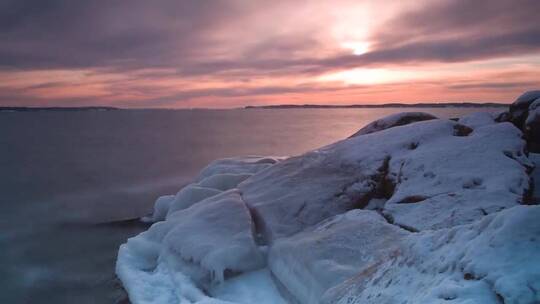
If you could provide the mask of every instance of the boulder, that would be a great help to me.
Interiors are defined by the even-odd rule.
[[[529,150],[533,152],[540,152],[540,98],[537,98],[529,107],[527,118],[524,125],[524,133],[526,137],[529,142]]]
[[[375,211],[361,210],[352,210],[346,213],[335,216],[290,237],[277,240],[272,247],[269,253],[269,268],[278,280],[299,303],[318,303],[327,291],[361,273],[369,271],[402,251],[402,239],[411,233],[389,223]]]
[[[431,114],[422,112],[403,112],[401,113],[393,114],[377,120],[367,125],[361,129],[351,136],[352,137],[368,134],[394,127],[399,126],[405,125],[416,122],[430,120],[438,118]]]
[[[200,172],[193,183],[187,185],[178,191],[176,195],[168,195],[160,197],[155,201],[153,214],[141,218],[141,221],[148,223],[162,221],[167,217],[179,210],[185,209],[204,199],[218,194],[224,191],[236,188],[239,183],[248,178],[254,174],[267,168],[278,162],[283,157],[270,157],[249,156],[245,157],[237,157],[214,160]]]
[[[470,223],[488,214],[520,204],[529,190],[529,179],[527,171],[531,165],[524,152],[525,143],[521,138],[521,132],[510,123],[489,124],[473,129],[453,121],[437,119],[389,129],[348,139],[283,161],[251,177],[238,186],[246,203],[251,209],[259,229],[267,242],[292,235],[325,219],[352,209],[364,208],[370,205],[379,205],[383,213],[398,224],[411,230],[435,229]],[[382,204],[369,204],[374,200],[383,200]]]
[[[255,241],[254,226],[250,213],[237,190],[229,190],[199,202],[186,209],[177,211],[165,220],[152,225],[149,230],[129,239],[126,244],[120,246],[116,268],[116,273],[123,283],[133,303],[225,303],[216,301],[206,302],[211,300],[202,291],[224,280],[228,276],[263,268],[266,263],[264,255],[259,249]]]
[[[510,105],[508,116],[510,121],[515,125],[522,130],[527,141],[529,150],[533,152],[540,152],[540,119],[539,115],[540,99],[540,90],[536,90],[534,91],[528,91],[517,98],[515,102]]]

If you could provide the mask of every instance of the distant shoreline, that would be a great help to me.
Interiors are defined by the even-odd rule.
[[[120,108],[110,107],[94,106],[96,107],[0,107],[0,112],[28,112],[49,111],[103,111],[120,110]]]
[[[502,103],[481,103],[463,102],[461,103],[421,103],[409,104],[399,103],[377,104],[365,104],[343,105],[312,105],[314,104],[296,105],[287,104],[281,105],[253,106],[247,106],[243,109],[286,109],[309,108],[321,109],[342,108],[445,108],[454,107],[477,108],[496,107],[507,108],[510,104]]]
[[[465,102],[461,103],[421,103],[409,104],[399,103],[377,104],[364,104],[342,105],[317,105],[313,104],[295,105],[289,104],[257,106],[247,106],[240,108],[230,108],[233,109],[316,109],[344,109],[367,108],[495,108],[507,108],[510,104],[500,103],[480,103]],[[42,112],[47,111],[56,112],[101,111],[134,110],[228,110],[220,108],[216,109],[210,108],[123,108],[103,106],[75,107],[23,107],[5,106],[0,108],[0,112]]]

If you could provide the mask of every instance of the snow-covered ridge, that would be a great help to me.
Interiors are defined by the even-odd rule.
[[[147,303],[427,303],[540,303],[540,252],[540,206],[531,205],[531,173],[534,164],[527,156],[527,144],[520,129],[511,123],[484,113],[474,113],[457,121],[431,118],[428,114],[412,113],[397,115],[373,123],[352,137],[296,157],[253,157],[216,160],[204,169],[194,182],[173,195],[161,197],[156,202],[153,215],[144,219],[155,223],[150,228],[120,247],[116,271],[134,304]],[[531,116],[538,107],[532,105]]]

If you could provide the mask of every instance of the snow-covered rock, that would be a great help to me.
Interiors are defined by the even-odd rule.
[[[186,209],[199,202],[205,199],[217,195],[223,191],[213,188],[203,187],[195,183],[186,186],[179,191],[175,196],[168,208],[166,216],[168,217],[176,212],[176,211]]]
[[[333,217],[290,237],[277,240],[270,250],[269,257],[269,267],[280,282],[301,303],[318,303],[326,291],[357,275],[393,257],[402,247],[401,240],[410,233],[394,225],[388,224],[384,218],[375,211],[361,210],[353,210],[346,213]]]
[[[215,160],[202,170],[196,179],[197,183],[211,176],[219,174],[254,174],[262,170],[267,168],[280,161],[284,157],[270,157],[250,156],[245,157],[237,157]]]
[[[456,121],[438,119],[391,127],[349,138],[302,155],[285,159],[270,157],[232,158],[214,161],[200,173],[193,183],[180,190],[176,195],[160,197],[156,202],[152,219],[155,223],[147,230],[120,247],[116,270],[133,304],[153,304],[298,303],[302,304],[331,303],[502,303],[531,304],[540,302],[540,264],[533,262],[540,259],[540,206],[522,206],[531,202],[530,174],[533,165],[527,156],[521,131],[509,122],[497,123],[489,114],[471,114]]]
[[[245,157],[238,157],[215,160],[205,167],[196,178],[194,182],[184,187],[175,195],[168,195],[158,198],[155,203],[153,213],[149,216],[140,219],[145,222],[155,222],[162,221],[176,211],[185,209],[206,198],[216,195],[220,192],[236,188],[239,183],[248,178],[254,174],[271,166],[283,158],[281,157],[270,157],[249,156]]]
[[[209,290],[209,294],[213,297],[222,300],[231,301],[228,303],[255,304],[289,304],[281,295],[272,277],[272,275],[268,269],[259,270],[239,275],[226,281],[222,284],[214,286]]]
[[[459,118],[458,122],[469,127],[475,129],[473,128],[481,127],[487,125],[494,124],[495,120],[493,116],[489,113],[485,112],[476,112],[464,116],[460,118]]]
[[[528,91],[519,96],[510,106],[510,112],[514,120],[520,120],[522,121],[526,119],[526,115],[529,108],[532,103],[536,100],[540,98],[540,90],[534,90],[532,91]]]
[[[255,242],[254,226],[249,211],[240,196],[238,190],[231,190],[209,198],[190,208],[174,213],[168,221],[174,226],[164,239],[163,243],[176,259],[178,254],[182,259],[193,263],[204,270],[204,275],[211,274],[210,281],[216,281],[223,282],[226,271],[237,272],[243,272],[257,269],[264,266],[263,257]]]
[[[540,259],[540,206],[518,206],[486,217],[477,222],[452,228],[411,233],[388,223],[374,211],[354,210],[330,219],[288,238],[278,239],[270,251],[269,260],[270,268],[283,285],[302,303],[445,303],[451,299],[456,303],[507,303],[537,303],[540,299],[540,264],[533,262]]]
[[[540,302],[540,256],[540,206],[517,206],[483,218],[475,223],[451,228],[410,234],[401,240],[402,244],[393,256],[376,263],[366,271],[362,271],[326,293],[322,303],[354,304],[387,303],[479,303],[531,304]]]
[[[428,113],[420,112],[403,112],[401,113],[393,114],[380,119],[373,122],[367,125],[361,129],[351,136],[352,137],[373,133],[379,131],[398,126],[406,125],[411,123],[428,120],[437,119],[434,115]]]
[[[297,157],[289,158],[250,178],[239,185],[245,202],[252,208],[259,228],[268,242],[278,238],[289,236],[332,216],[356,208],[363,208],[372,199],[388,199],[383,212],[401,225],[417,230],[447,227],[472,222],[487,214],[519,204],[530,185],[525,166],[531,166],[524,153],[525,142],[521,138],[521,132],[509,123],[492,124],[473,129],[449,120],[431,120],[351,138]]]
[[[235,174],[223,173],[221,174],[215,174],[205,178],[197,183],[202,187],[210,188],[218,190],[224,191],[236,188],[239,183],[240,183],[254,174]]]
[[[201,290],[223,281],[227,275],[251,271],[264,267],[265,260],[255,241],[252,219],[237,190],[230,190],[204,200],[186,209],[178,211],[165,221],[156,223],[147,231],[128,240],[128,242],[120,247],[117,266],[117,274],[124,284],[133,303],[182,303],[182,299],[185,295],[184,287],[202,294]],[[161,302],[154,299],[158,291],[161,297],[167,298],[169,302]],[[165,290],[160,287],[153,291],[147,290],[156,284],[156,279]]]
[[[141,220],[144,222],[148,222],[148,223],[160,221],[164,220],[169,210],[171,205],[175,198],[175,196],[171,195],[160,196],[154,203],[153,213],[149,216],[142,217]]]
[[[383,212],[393,218],[395,223],[418,230],[448,227],[472,222],[485,215],[520,204],[530,187],[527,171],[532,165],[524,153],[525,144],[519,131],[509,123],[500,123],[477,128],[467,137],[454,137],[445,141],[448,146],[441,142],[429,146],[418,146],[413,155],[402,159],[395,158],[396,163],[391,166],[395,169],[399,163],[398,180],[394,193],[387,202]]]

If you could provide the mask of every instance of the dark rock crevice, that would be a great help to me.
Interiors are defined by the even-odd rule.
[[[410,226],[395,223],[394,219],[391,214],[386,213],[383,211],[376,211],[390,224],[396,226],[402,229],[412,233],[416,233],[420,231]]]
[[[392,197],[395,191],[396,184],[390,176],[390,166],[391,156],[387,156],[384,160],[382,166],[378,170],[379,175],[376,181],[378,186],[375,191],[373,198],[390,199],[388,198]]]
[[[404,198],[398,203],[403,204],[409,204],[418,203],[423,201],[429,198],[429,197],[421,195],[412,195]]]
[[[252,231],[253,237],[255,241],[258,246],[264,246],[268,244],[268,238],[266,234],[262,218],[255,209],[251,207],[246,203],[244,199],[241,191],[239,191],[240,198],[249,212],[251,219],[253,223]]]
[[[341,191],[334,196],[337,198],[344,196],[348,197],[352,202],[350,210],[355,209],[362,209],[366,208],[372,199],[382,199],[387,200],[394,194],[395,185],[389,174],[389,170],[391,157],[386,155],[381,165],[372,176],[369,176],[365,178],[357,178],[353,181],[343,187]],[[370,185],[372,191],[365,192],[358,195],[351,195],[349,190],[355,185],[361,182],[364,182]]]
[[[529,186],[524,192],[522,198],[522,204],[527,205],[535,205],[540,203],[537,197],[535,197],[535,181],[534,177],[530,176],[529,181]]]
[[[473,129],[464,125],[460,124],[455,124],[453,128],[454,128],[454,134],[452,135],[462,137],[470,135],[473,131]]]

